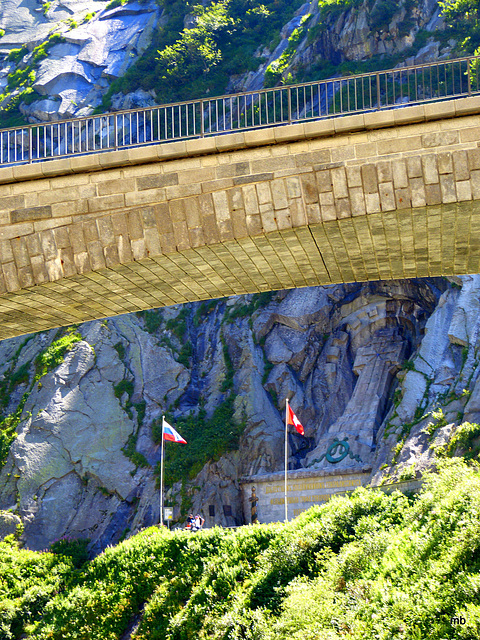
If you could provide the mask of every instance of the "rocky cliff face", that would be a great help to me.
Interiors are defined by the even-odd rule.
[[[465,421],[480,422],[480,387],[477,355],[480,275],[455,279],[343,285],[188,305],[86,324],[68,333],[55,331],[0,343],[0,537],[23,525],[26,545],[39,550],[61,536],[89,537],[95,552],[133,531],[158,521],[158,423],[165,412],[191,443],[187,454],[168,452],[168,496],[179,522],[189,509],[203,511],[208,524],[230,525],[244,521],[239,481],[242,477],[283,469],[284,405],[287,396],[306,429],[306,438],[290,434],[290,469],[369,469],[374,483],[412,478],[435,463],[436,453]],[[113,6],[99,0],[38,2],[34,0],[0,0],[0,110],[17,103],[30,122],[89,114],[100,102],[111,82],[141,57],[168,16],[153,0]],[[334,64],[391,55],[408,62],[423,62],[450,54],[453,43],[441,45],[434,37],[423,48],[413,47],[419,30],[432,34],[443,26],[436,1],[400,2],[343,2],[344,9],[326,12],[327,3],[304,3],[275,40],[258,49],[258,69],[230,79],[229,91],[264,87],[266,75],[279,82],[325,62]],[[114,96],[112,108],[128,108],[155,103],[156,95],[141,91]],[[185,28],[195,26],[195,19],[186,17]]]
[[[140,60],[154,40],[154,35],[170,22],[169,3],[163,3],[161,7],[153,0],[108,3],[101,0],[86,0],[79,2],[56,0],[45,2],[38,0],[0,0],[0,91],[0,109],[19,109],[29,122],[49,121],[74,116],[88,115],[98,108],[112,81],[123,76],[128,68]],[[240,91],[261,89],[265,83],[289,82],[317,67],[322,70],[326,64],[335,65],[345,61],[364,61],[376,57],[393,56],[392,63],[406,61],[411,64],[449,56],[455,43],[441,44],[433,33],[444,28],[437,0],[405,0],[399,3],[370,0],[326,3],[313,0],[302,5],[273,41],[264,43],[257,51],[258,63],[256,70],[236,75],[229,71],[230,81],[225,91]],[[154,90],[144,91],[141,86],[136,91],[116,94],[111,101],[112,109],[125,109],[152,105],[160,101]],[[418,31],[433,35],[423,47],[415,46]],[[196,26],[196,19],[187,13],[183,21],[186,30]],[[172,11],[179,11],[179,5],[174,4]]]
[[[21,112],[32,122],[53,120],[90,114],[98,106],[112,79],[121,77],[150,44],[154,30],[162,23],[162,12],[154,0],[140,3],[134,2],[109,8],[110,3],[100,0],[39,2],[35,0],[0,0],[0,28],[3,35],[0,40],[0,89],[5,94],[0,103],[4,108],[17,96],[25,96],[20,105]],[[17,83],[14,75],[27,70],[33,75],[27,84],[38,96],[33,102],[26,99],[25,82]],[[51,40],[53,35],[61,36],[61,40]],[[40,55],[42,47],[49,55]]]
[[[190,414],[191,424],[184,423],[184,434],[192,445],[190,467],[171,472],[167,497],[175,505],[174,518],[180,520],[187,510],[202,510],[209,524],[235,524],[244,521],[240,497],[239,477],[283,469],[284,406],[286,396],[306,428],[306,438],[290,434],[290,469],[371,469],[373,484],[414,477],[435,463],[435,447],[447,441],[462,422],[480,420],[480,370],[477,360],[480,294],[480,275],[449,281],[442,279],[344,285],[279,292],[261,298],[249,296],[153,311],[141,317],[125,316],[80,326],[70,349],[43,371],[38,363],[50,362],[62,339],[56,331],[0,342],[3,415],[16,416],[16,433],[0,473],[0,532],[6,533],[22,521],[27,545],[40,550],[61,536],[90,537],[94,551],[119,540],[121,536],[157,521],[159,510],[156,466],[161,456],[155,429],[163,412],[178,426]],[[221,442],[232,425],[240,425],[240,437],[221,451],[211,450],[211,462],[195,467],[205,445],[194,426],[208,423],[220,408],[230,406],[208,437]],[[348,454],[339,460],[335,442],[348,443]]]
[[[391,66],[420,64],[450,57],[455,44],[454,40],[441,44],[437,36],[445,27],[437,0],[404,1],[399,3],[365,0],[361,2],[331,3],[313,2],[303,5],[292,20],[281,30],[280,41],[271,52],[267,47],[257,53],[265,59],[256,70],[237,78],[233,77],[229,87],[237,91],[256,90],[263,87],[269,72],[273,72],[273,81],[289,83],[297,77],[307,75],[308,79],[314,79],[328,67],[335,76],[335,66],[345,62],[358,62],[389,57]],[[423,44],[417,45],[417,35],[423,32]]]

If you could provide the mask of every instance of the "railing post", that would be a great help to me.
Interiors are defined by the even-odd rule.
[[[292,120],[292,114],[291,95],[291,87],[289,86],[287,87],[288,103],[288,123],[291,124]]]
[[[322,105],[325,100],[325,116],[337,114],[336,98],[340,98],[341,114],[349,112],[351,105],[350,78],[330,78],[317,85],[306,83],[302,85],[282,85],[270,91],[245,92],[213,98],[207,98],[161,106],[157,112],[159,138],[161,134],[160,112],[164,115],[165,139],[168,139],[168,126],[172,127],[171,133],[174,138],[175,114],[177,109],[180,116],[178,136],[182,137],[183,121],[180,114],[185,113],[186,136],[189,135],[189,112],[193,108],[195,126],[193,135],[204,137],[218,131],[223,116],[223,131],[247,128],[251,107],[253,127],[269,124],[291,124],[293,120],[293,87],[296,91],[295,122],[309,118],[306,112],[301,115],[303,98],[310,92],[313,106],[314,86],[317,86],[318,104],[318,115],[322,118]],[[400,70],[380,71],[360,75],[354,82],[355,112],[360,98],[364,111],[374,109],[377,101],[377,110],[390,106],[390,94],[393,88],[393,104],[397,105],[397,97],[401,101],[398,107],[403,106],[403,91],[407,91],[408,104],[434,99],[435,90],[434,73],[440,64],[445,66],[445,83],[452,74],[453,86],[441,94],[439,98],[470,96],[479,92],[480,56],[465,56],[446,62],[410,66]],[[14,162],[32,162],[55,155],[61,155],[64,143],[66,156],[69,148],[68,127],[66,123],[40,124],[33,126],[22,126],[18,128],[0,129],[0,142],[8,141],[6,149],[0,144],[0,164]],[[130,140],[124,128],[130,121],[130,135],[136,130],[132,128],[132,120],[138,123],[143,113],[144,135],[146,131],[146,109],[127,110],[105,114],[108,119],[108,148],[114,150],[136,144]],[[72,120],[72,154],[95,150],[95,118],[82,118]],[[65,124],[65,141],[59,136],[57,149],[55,131],[61,132],[62,124]],[[385,105],[382,105],[381,75],[385,76]],[[342,84],[347,84],[346,110],[344,112]],[[151,141],[154,137],[153,111],[150,111]],[[103,118],[100,122],[100,148],[103,149]],[[400,74],[400,96],[396,95],[396,75]],[[464,88],[463,64],[466,64],[467,92]],[[78,151],[75,151],[75,130],[78,124]],[[285,116],[284,91],[287,90],[287,120]],[[269,95],[272,95],[272,122],[270,122]],[[196,115],[197,104],[200,112],[200,127],[197,126]],[[120,132],[119,119],[122,115],[122,145],[119,139]],[[265,121],[263,117],[262,99],[265,99]],[[36,141],[35,158],[33,147],[34,129]],[[454,78],[458,68],[460,75],[459,81]],[[82,125],[85,129],[85,142],[82,138]],[[258,100],[258,119],[255,110],[256,100]],[[114,144],[109,140],[113,128]],[[227,115],[230,120],[230,127],[226,129]],[[169,126],[167,119],[170,112],[172,120]],[[205,123],[208,105],[209,122]],[[373,78],[376,82],[376,93],[373,87]],[[411,87],[412,81],[415,91],[413,96]],[[329,89],[333,99],[329,102]],[[460,82],[460,87],[455,87],[455,82]],[[356,83],[361,78],[362,86]],[[437,70],[438,82],[441,75]],[[114,118],[111,128],[110,117]],[[28,153],[24,148],[28,143]],[[369,106],[365,107],[365,98]],[[361,96],[357,95],[361,88]],[[251,99],[247,106],[247,98]],[[404,89],[403,78],[406,84]]]
[[[471,96],[471,59],[469,58],[467,62],[467,73],[468,91],[468,96]]]

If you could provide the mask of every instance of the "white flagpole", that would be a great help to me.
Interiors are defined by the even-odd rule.
[[[160,526],[163,526],[163,496],[164,474],[164,424],[165,420],[162,414],[162,429],[161,452],[161,466],[160,489]]]
[[[288,522],[288,510],[287,512],[288,507],[287,500],[287,489],[288,459],[288,410],[289,402],[287,397],[286,402],[285,425],[285,486],[284,490],[285,510],[285,522]]]

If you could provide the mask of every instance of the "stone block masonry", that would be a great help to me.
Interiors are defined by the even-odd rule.
[[[336,470],[325,472],[299,470],[289,472],[287,500],[287,509],[289,520],[316,504],[322,504],[331,499],[333,495],[341,495],[353,491],[358,487],[366,485],[370,478],[369,470],[361,470],[357,472],[346,472],[340,473]],[[253,487],[258,498],[257,509],[259,522],[265,523],[283,521],[285,517],[284,478],[283,473],[274,473],[245,478],[242,482],[242,491],[245,522],[250,523],[250,500]]]
[[[262,130],[56,160],[30,165],[0,168],[0,339],[62,325],[188,301],[267,290],[344,282],[472,273],[479,272],[480,238],[480,97],[470,98]]]
[[[353,492],[356,488],[368,486],[371,478],[370,468],[364,468],[356,471],[341,471],[337,469],[332,469],[325,471],[300,469],[295,471],[289,471],[288,478],[287,508],[288,518],[293,519],[314,505],[322,505],[336,495],[343,495]],[[251,522],[251,504],[252,488],[254,488],[257,499],[257,513],[259,522],[264,523],[283,521],[285,517],[284,476],[282,472],[245,477],[241,480],[244,520],[247,524]],[[388,484],[372,488],[388,493],[398,490],[405,493],[415,493],[421,488],[421,480],[411,480],[392,484]]]

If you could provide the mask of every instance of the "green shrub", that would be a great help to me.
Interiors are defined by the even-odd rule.
[[[191,341],[187,341],[182,347],[178,357],[177,356],[177,361],[185,367],[189,369],[190,363],[190,359],[193,354],[193,347]]]
[[[224,378],[220,387],[220,391],[223,393],[230,391],[233,387],[233,381],[235,370],[229,353],[228,346],[222,335],[221,338],[222,345],[225,370]]]
[[[236,304],[227,308],[224,315],[224,322],[230,323],[238,319],[251,318],[255,311],[268,305],[269,303],[277,292],[273,291],[268,291],[257,294],[253,294],[249,303],[245,304],[246,303]]]
[[[262,385],[265,385],[268,379],[270,372],[273,368],[274,364],[266,359],[265,354],[264,357],[264,372],[262,378]]]
[[[327,20],[331,23],[337,19],[340,15],[342,13],[350,9],[358,7],[363,4],[363,0],[319,0],[320,15],[323,22]]]
[[[125,345],[121,342],[119,342],[114,345],[114,348],[117,352],[119,357],[122,362],[125,360],[126,352]]]
[[[20,48],[16,49],[12,49],[9,53],[7,58],[9,62],[10,61],[17,62],[27,55],[28,51],[28,49],[25,45]]]
[[[446,450],[446,454],[450,457],[458,455],[457,451],[461,451],[464,458],[468,460],[477,457],[480,452],[480,445],[478,441],[480,438],[480,424],[465,422],[458,427],[449,441]]]
[[[370,14],[370,25],[373,31],[382,29],[386,31],[392,19],[399,8],[398,3],[393,0],[383,0],[380,2],[376,2]]]
[[[87,562],[88,558],[88,547],[90,540],[86,538],[76,539],[63,538],[50,545],[50,551],[54,554],[70,558],[74,567],[79,568]]]
[[[133,404],[134,408],[136,409],[138,426],[140,427],[143,423],[144,417],[145,419],[146,407],[146,403],[143,399],[142,401]]]
[[[163,318],[161,310],[149,310],[145,311],[137,312],[137,316],[143,318],[147,332],[151,334],[155,334],[162,324]]]
[[[185,334],[187,330],[187,324],[186,320],[190,312],[188,305],[183,305],[180,311],[176,317],[168,320],[166,324],[166,329],[171,331],[177,338],[181,342],[183,341]]]
[[[149,467],[150,465],[144,455],[137,451],[136,448],[138,437],[138,433],[132,433],[129,437],[126,444],[122,449],[122,453],[123,452],[127,458],[129,458],[136,468],[140,467],[141,468]]]
[[[108,3],[105,8],[106,11],[113,9],[117,7],[125,5],[128,1],[129,0],[110,0],[112,1]]]
[[[480,6],[476,0],[444,0],[439,2],[446,25],[448,33],[450,37],[456,37],[461,43],[460,47],[463,52],[471,54],[480,46]]]
[[[75,344],[83,339],[81,335],[74,328],[68,330],[67,333],[51,343],[51,345],[43,352],[38,355],[35,361],[36,371],[36,379],[37,379],[59,366],[62,363],[67,352],[71,350]]]
[[[245,427],[245,421],[237,422],[234,418],[234,398],[231,393],[224,402],[217,406],[212,416],[208,418],[203,408],[200,409],[197,415],[193,414],[175,421],[175,428],[187,442],[187,445],[173,445],[167,443],[165,451],[165,482],[168,487],[182,479],[193,479],[201,470],[206,463],[213,460],[218,460],[225,452],[238,449],[239,438]],[[157,444],[161,443],[161,424],[159,420],[152,425],[152,437]],[[167,421],[174,420],[167,417]],[[157,466],[156,473],[160,471]]]
[[[138,640],[210,638],[214,640],[316,640],[322,638],[436,640],[478,638],[480,627],[480,469],[453,458],[440,465],[439,474],[426,474],[421,492],[411,499],[401,494],[359,489],[349,496],[337,496],[324,505],[313,507],[291,522],[241,527],[234,531],[218,528],[208,529],[196,535],[152,526],[75,569],[72,555],[33,552],[21,549],[11,540],[0,542],[1,637],[11,639],[24,636],[36,640],[65,640],[98,638],[112,640],[129,635]],[[451,625],[451,617],[463,615],[467,622],[459,629]],[[137,622],[136,632],[131,633],[132,620]]]
[[[124,393],[127,393],[129,401],[133,395],[134,389],[134,384],[132,380],[124,379],[114,386],[114,393],[116,398],[121,399]]]
[[[9,377],[9,392],[12,392],[16,386],[20,384],[24,384],[29,382],[30,376],[30,369],[32,363],[30,361],[25,363],[16,371]]]

